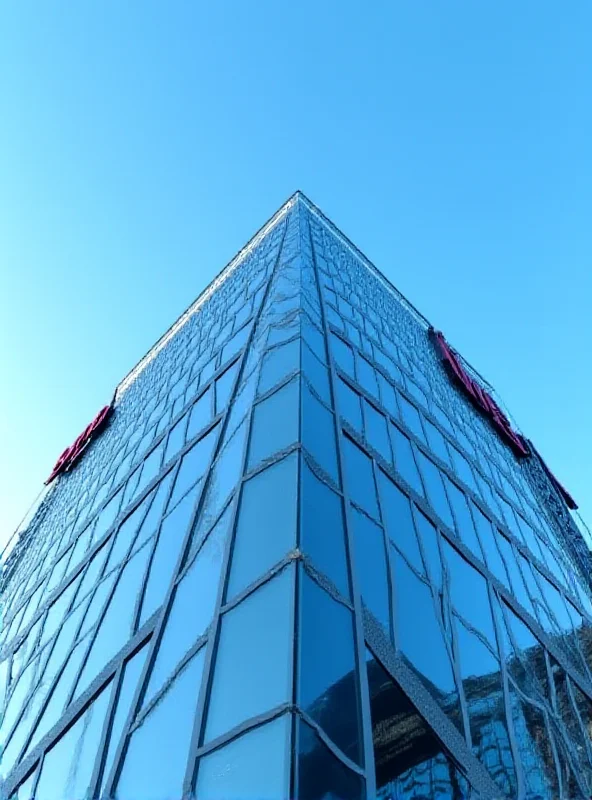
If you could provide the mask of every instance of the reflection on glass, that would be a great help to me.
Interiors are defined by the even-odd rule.
[[[368,650],[366,655],[372,725],[377,797],[395,800],[469,800],[473,797],[467,780],[458,769],[439,740],[411,702]]]
[[[331,478],[339,486],[339,478],[335,437],[335,421],[333,413],[326,408],[311,392],[307,384],[302,384],[302,442],[309,452],[320,466]]]
[[[170,503],[173,504],[182,497],[189,488],[202,478],[208,468],[217,436],[217,427],[215,427],[204,437],[200,440],[183,456],[177,476]]]
[[[301,518],[300,547],[311,559],[314,566],[331,579],[335,586],[344,597],[350,597],[345,545],[345,534],[343,518],[342,499],[323,481],[318,478],[303,459],[302,463],[300,508]]]
[[[111,685],[107,685],[78,719],[47,753],[44,759],[40,777],[35,796],[36,800],[55,800],[55,798],[83,798],[89,787],[108,703]]]
[[[344,606],[334,600],[306,574],[302,571],[300,598],[300,646],[299,703],[330,737],[352,760],[360,761],[360,741],[358,707],[358,687],[355,669],[355,655],[352,613]]]
[[[355,773],[338,760],[308,724],[299,719],[297,728],[298,754],[298,785],[297,796],[298,800],[365,800],[364,782],[361,776]]]
[[[291,715],[283,715],[277,719],[244,734],[230,743],[201,758],[199,763],[196,787],[196,796],[203,800],[221,800],[221,798],[241,798],[241,800],[281,800],[289,797]]]
[[[362,598],[365,604],[384,628],[386,634],[390,639],[390,595],[387,576],[388,570],[383,530],[362,513],[352,507],[350,519],[352,525],[355,545],[355,567],[358,577]]]
[[[384,458],[387,462],[391,462],[392,458],[386,418],[369,403],[365,400],[363,404],[365,421],[366,439],[370,446]]]
[[[375,518],[379,517],[375,483],[371,459],[348,437],[343,437],[343,451],[348,489],[351,499],[359,505],[368,513]]]
[[[360,395],[352,389],[341,378],[337,378],[336,385],[337,396],[339,407],[339,412],[356,431],[362,434],[363,428]]]
[[[203,660],[199,652],[184,668],[168,691],[143,720],[131,736],[114,796],[118,800],[162,800],[166,798],[180,798],[194,722],[195,710],[202,678]]]
[[[412,517],[409,499],[382,471],[378,469],[378,479],[382,516],[388,537],[405,555],[417,570],[423,573],[423,565]]]
[[[261,368],[259,380],[258,395],[264,394],[294,371],[299,369],[300,363],[300,344],[299,340],[294,340],[274,348],[268,351],[263,358]]]
[[[399,554],[393,549],[394,569],[395,611],[396,617],[395,636],[397,646],[406,657],[424,684],[456,726],[461,727],[458,694],[448,653],[429,587],[417,577]]]
[[[244,721],[291,699],[291,686],[293,634],[290,623],[294,598],[294,569],[291,565],[225,614],[222,619],[209,704],[205,737],[208,742]]]
[[[261,461],[280,451],[298,440],[299,396],[300,381],[296,378],[254,407],[248,462],[249,468],[255,466]]]
[[[284,557],[296,545],[298,455],[294,453],[258,474],[244,484],[237,519],[227,599],[240,592]]]
[[[395,467],[401,476],[420,496],[424,497],[424,490],[418,469],[414,459],[410,441],[408,437],[396,426],[389,422],[389,427],[393,447]]]
[[[465,620],[485,635],[492,646],[496,648],[496,639],[486,579],[473,566],[468,563],[448,541],[443,540],[443,550],[449,577],[450,597],[453,606]]]

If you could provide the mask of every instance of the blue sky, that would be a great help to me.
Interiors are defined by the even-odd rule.
[[[592,522],[592,434],[589,423],[592,275],[592,103],[591,4],[586,0],[560,4],[545,1],[408,0],[362,5],[345,0],[295,3],[104,0],[100,3],[20,0],[0,9],[0,486],[0,541],[8,537],[38,492],[55,459],[110,397],[116,384],[227,261],[297,187],[305,191],[496,387],[510,410]]]

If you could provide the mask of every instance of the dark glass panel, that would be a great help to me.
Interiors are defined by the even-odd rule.
[[[496,639],[486,579],[458,553],[447,541],[443,540],[443,551],[450,581],[450,597],[452,604],[465,620],[485,635],[492,646],[496,648]]]
[[[205,740],[210,741],[244,721],[291,699],[292,687],[292,660],[293,632],[291,624],[294,589],[294,569],[289,567],[249,596],[223,616],[208,710]]]
[[[460,661],[461,674],[468,712],[473,751],[489,772],[492,778],[506,797],[517,797],[517,781],[506,721],[503,686],[499,662],[493,656],[491,652],[478,637],[457,620],[455,625]]]
[[[301,577],[299,625],[300,637],[300,664],[298,702],[340,748],[353,760],[359,761],[361,754],[358,689],[352,613],[344,606],[334,600],[303,571]]]
[[[342,500],[326,483],[319,479],[303,460],[301,480],[301,503],[300,507],[301,521],[300,548],[311,558],[313,565],[328,577],[345,598],[350,596],[346,556]]]
[[[411,702],[371,653],[367,651],[367,666],[373,739],[377,797],[395,800],[468,800],[475,797],[471,792],[468,782],[458,769],[439,740]]]
[[[196,796],[201,800],[216,800],[236,798],[243,800],[276,800],[289,797],[291,715],[284,715],[269,723],[256,728],[235,739],[230,743],[200,758],[196,786]]]
[[[459,728],[461,727],[458,694],[453,674],[449,655],[445,645],[442,629],[438,620],[431,592],[427,585],[418,578],[399,555],[394,552],[394,580],[396,624],[395,629],[395,637],[397,645],[414,668],[420,678],[445,712]]]
[[[489,520],[472,501],[469,501],[475,523],[487,564],[492,573],[509,589],[510,585],[504,563],[499,551],[497,541],[497,531]]]
[[[237,518],[227,599],[240,592],[284,557],[296,544],[298,464],[298,455],[294,453],[256,475],[244,484]]]
[[[346,767],[327,747],[309,725],[299,718],[297,735],[298,739],[298,779],[297,800],[365,800],[364,782],[362,777]]]
[[[203,667],[203,655],[200,651],[183,669],[167,692],[153,708],[131,736],[114,796],[118,800],[159,800],[182,797],[182,787],[194,722],[195,711],[201,683]]]
[[[390,594],[387,576],[388,570],[383,530],[362,513],[352,508],[350,519],[352,525],[355,545],[355,568],[363,601],[368,608],[382,625],[390,639]]]
[[[386,475],[382,470],[378,470],[378,478],[382,517],[389,538],[404,554],[418,571],[423,572],[423,563],[419,548],[412,516],[410,502],[408,498]]]
[[[372,516],[378,518],[379,514],[374,477],[371,459],[348,437],[343,437],[343,451],[349,494],[352,499]]]
[[[438,541],[439,534],[436,528],[416,506],[414,506],[415,518],[417,525],[417,530],[421,543],[430,579],[437,592],[442,591],[442,564]]]

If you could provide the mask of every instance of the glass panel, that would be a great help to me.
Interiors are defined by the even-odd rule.
[[[108,703],[111,686],[110,683],[92,703],[77,721],[58,741],[47,753],[44,759],[40,777],[35,796],[36,800],[56,800],[56,798],[83,798],[89,787]]]
[[[355,567],[361,591],[362,599],[367,607],[381,624],[390,639],[390,594],[387,576],[388,572],[384,536],[383,530],[363,514],[352,508],[350,519],[352,525],[355,544]]]
[[[363,429],[360,395],[349,387],[342,379],[337,378],[336,384],[336,388],[340,414],[345,418],[356,431],[362,433]]]
[[[424,497],[424,491],[419,472],[414,459],[410,441],[407,436],[400,431],[396,426],[390,423],[389,426],[393,448],[395,467],[402,477],[420,496]]]
[[[418,571],[423,572],[423,564],[417,540],[411,512],[410,502],[406,495],[380,470],[378,470],[378,479],[382,516],[387,533],[390,539],[404,554]]]
[[[291,373],[299,369],[300,365],[300,340],[296,339],[283,345],[273,348],[263,356],[259,381],[258,394],[262,395],[279,383]]]
[[[226,524],[215,526],[177,587],[171,610],[168,617],[144,700],[145,704],[159,690],[180,660],[200,637],[205,633],[212,620],[216,601],[228,529]]]
[[[77,686],[75,696],[79,696],[108,662],[126,643],[131,633],[137,597],[143,581],[149,555],[149,548],[144,546],[128,563],[124,568],[99,629]]]
[[[434,454],[447,464],[450,464],[450,457],[444,436],[442,434],[430,421],[424,418],[423,422],[426,433],[429,446]]]
[[[354,358],[352,348],[338,337],[333,334],[330,334],[330,346],[335,362],[341,369],[352,377],[354,377]]]
[[[485,556],[486,562],[492,572],[508,589],[510,588],[506,570],[497,545],[495,529],[492,524],[472,501],[469,502],[473,513],[473,518],[475,522]]]
[[[338,486],[339,480],[335,439],[335,421],[334,416],[310,391],[307,385],[303,383],[302,392],[302,442],[320,466],[332,479]]]
[[[360,741],[358,703],[358,691],[352,615],[347,608],[334,600],[306,574],[302,571],[300,598],[300,648],[299,703],[351,760],[360,761]]]
[[[190,415],[187,435],[187,439],[190,440],[209,423],[212,417],[212,392],[209,388],[197,401],[193,406]]]
[[[291,455],[256,475],[244,484],[238,514],[227,598],[232,598],[283,558],[296,544],[298,464],[298,454]]]
[[[363,388],[372,395],[378,399],[378,385],[374,368],[362,357],[358,355],[357,362],[357,373],[358,381]]]
[[[377,797],[396,800],[476,800],[466,779],[459,771],[442,744],[411,702],[371,653],[367,651],[366,659],[370,699]]]
[[[298,723],[298,787],[297,796],[298,800],[362,800],[365,796],[363,778],[349,769],[334,756],[309,725],[299,718]]]
[[[364,401],[364,411],[366,439],[370,446],[383,457],[386,461],[390,463],[392,458],[386,418],[380,413],[368,402]]]
[[[301,481],[301,503],[300,508],[301,520],[300,547],[312,560],[314,566],[331,579],[341,594],[346,597],[350,597],[345,546],[345,535],[343,519],[342,500],[329,486],[318,478],[303,459]]]
[[[171,498],[170,503],[172,505],[184,495],[187,490],[203,477],[210,464],[211,459],[217,436],[218,428],[215,427],[204,437],[200,440],[183,456]]]
[[[318,359],[307,346],[303,342],[302,349],[302,367],[305,374],[316,392],[323,401],[329,405],[331,404],[331,396],[329,384],[328,370]]]
[[[379,514],[371,459],[355,444],[347,437],[343,437],[343,453],[350,497],[373,517],[378,518]]]
[[[182,419],[178,421],[170,432],[168,437],[164,460],[165,464],[173,458],[178,453],[185,443],[185,431],[187,424],[187,414]]]
[[[426,687],[435,698],[444,711],[462,731],[461,725],[458,694],[451,666],[450,658],[444,642],[443,633],[437,617],[432,595],[427,585],[418,578],[398,554],[394,552],[394,576],[396,625],[395,632],[397,646],[407,658]]]
[[[256,406],[254,410],[249,453],[249,468],[277,452],[298,441],[299,421],[299,380],[296,378]]]
[[[482,550],[476,534],[474,524],[467,503],[467,499],[464,493],[452,482],[444,475],[444,480],[449,500],[453,510],[456,526],[456,530],[460,538],[479,559],[483,560]]]
[[[199,653],[183,669],[171,687],[132,734],[114,796],[118,800],[162,800],[166,798],[180,798],[194,723],[195,710],[202,678],[203,660]]]
[[[454,522],[444,488],[440,472],[433,462],[418,450],[418,461],[425,483],[428,499],[433,508],[440,518],[449,528],[454,529]]]
[[[132,658],[128,660],[124,668],[123,679],[116,704],[114,717],[108,741],[108,747],[101,778],[98,789],[100,796],[106,781],[110,774],[116,752],[137,686],[138,681],[142,673],[149,647],[145,644]]]
[[[226,406],[230,398],[230,393],[231,393],[236,375],[239,361],[237,361],[218,378],[215,383],[216,401],[216,414],[220,413]]]
[[[452,604],[462,617],[487,637],[491,645],[497,649],[496,640],[486,579],[460,555],[447,541],[443,540],[442,543],[444,555],[450,579],[450,597]]]
[[[442,564],[438,541],[439,535],[436,528],[416,506],[413,506],[415,519],[417,524],[417,530],[421,543],[429,577],[436,591],[441,593],[442,587]]]
[[[403,420],[409,429],[421,440],[427,443],[425,435],[422,427],[420,414],[415,406],[411,403],[400,392],[398,398]]]
[[[241,736],[225,746],[200,759],[196,787],[196,796],[203,800],[216,800],[236,798],[243,800],[276,800],[289,797],[291,715],[284,715],[269,723],[259,727]]]
[[[292,650],[293,632],[291,624],[294,589],[294,567],[287,567],[282,573],[260,588],[223,616],[210,698],[205,737],[207,742],[246,720],[291,699]]]

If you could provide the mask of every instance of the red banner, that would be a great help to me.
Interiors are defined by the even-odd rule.
[[[105,426],[113,411],[113,405],[108,405],[101,409],[100,411],[92,421],[78,437],[73,444],[64,451],[58,459],[49,477],[45,482],[45,486],[52,481],[59,475],[70,470],[75,463],[80,457],[88,445],[101,431]]]

